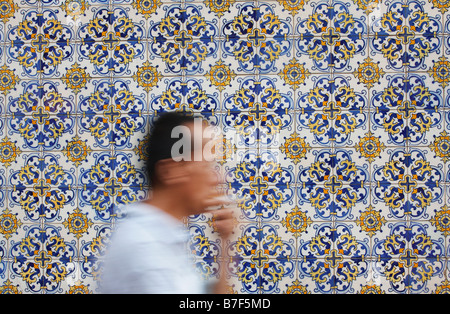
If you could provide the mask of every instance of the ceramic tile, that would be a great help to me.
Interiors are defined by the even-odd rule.
[[[42,279],[45,278],[47,269],[52,268],[54,274],[63,277],[61,278],[71,277],[75,270],[75,264],[72,259],[76,256],[77,249],[75,243],[64,238],[56,226],[50,225],[43,226],[35,225],[27,225],[24,229],[23,238],[16,241],[11,241],[10,254],[10,280],[20,275],[22,267],[32,267],[33,270],[29,277],[24,282],[25,286],[19,285],[19,289],[24,293],[38,293],[41,289],[47,289],[50,291],[58,292],[60,284],[56,282],[46,284],[44,288]],[[23,256],[20,247],[26,244],[26,238],[31,238],[36,239],[28,244],[29,249]],[[42,278],[36,281],[29,278]],[[46,236],[40,237],[36,235],[45,234]],[[65,244],[60,246],[61,242]],[[65,257],[71,257],[66,260]]]
[[[213,259],[223,249],[231,257],[228,272],[230,293],[302,293],[325,294],[361,293],[441,293],[448,285],[449,230],[447,226],[449,195],[450,71],[449,6],[441,1],[352,1],[295,1],[273,0],[258,2],[242,0],[217,1],[129,0],[20,0],[9,2],[0,24],[0,207],[0,226],[0,288],[22,293],[97,293],[105,246],[126,204],[149,197],[148,184],[144,168],[146,135],[154,119],[163,111],[181,110],[201,115],[225,135],[216,169],[223,191],[247,199],[236,211],[236,228],[229,242],[221,244],[213,227],[211,213],[188,219],[198,272],[204,276],[215,276],[218,267]],[[53,252],[50,264],[43,248],[52,244],[39,236],[23,260],[17,258],[28,237],[44,233],[65,243],[64,252]],[[44,267],[57,272],[65,267],[66,271],[58,281],[46,273]],[[24,268],[33,269],[36,282],[25,276]],[[194,244],[201,238],[209,245],[205,248]]]

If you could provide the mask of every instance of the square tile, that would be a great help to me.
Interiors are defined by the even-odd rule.
[[[200,277],[217,276],[219,251],[226,250],[229,291],[241,294],[303,293],[322,294],[423,294],[444,292],[447,287],[449,244],[448,212],[449,194],[449,87],[450,19],[447,5],[437,1],[347,2],[269,0],[265,2],[229,1],[118,0],[114,1],[26,0],[10,5],[0,24],[0,167],[0,206],[0,221],[10,221],[11,230],[0,229],[0,285],[24,293],[98,293],[104,251],[114,228],[126,211],[126,205],[152,196],[145,170],[145,141],[153,121],[164,111],[182,111],[201,116],[225,137],[218,147],[215,169],[219,182],[218,191],[241,200],[236,208],[234,233],[223,244],[213,227],[213,212],[184,219],[195,241],[191,243]],[[52,235],[65,244],[64,259],[56,250],[49,265],[43,247],[51,245],[37,234]],[[38,279],[49,281],[45,287],[27,281],[22,267],[29,265]],[[67,268],[59,283],[44,273],[44,267]],[[26,253],[19,250],[21,245],[36,245]],[[28,254],[19,265],[18,254]],[[201,251],[199,238],[207,249]]]

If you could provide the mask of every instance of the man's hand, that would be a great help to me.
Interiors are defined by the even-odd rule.
[[[227,293],[228,287],[227,274],[227,270],[229,261],[229,257],[227,253],[226,246],[226,242],[229,238],[234,228],[235,219],[234,218],[233,213],[236,210],[232,208],[222,208],[211,212],[213,215],[212,219],[214,230],[216,230],[219,234],[222,239],[222,253],[220,258],[219,256],[220,267],[220,271],[219,280],[216,284],[214,288],[213,293],[219,294],[223,294]]]
[[[218,194],[211,197],[202,200],[202,208],[204,209],[204,213],[208,213],[212,214],[212,225],[215,231],[217,231],[222,238],[225,239],[229,238],[233,230],[235,221],[233,213],[236,212],[236,208],[232,207],[229,207],[233,202],[226,199],[223,195]]]
[[[234,227],[234,219],[233,214],[234,210],[231,208],[224,208],[213,211],[213,225],[214,229],[218,232],[222,239],[228,239],[232,232]]]

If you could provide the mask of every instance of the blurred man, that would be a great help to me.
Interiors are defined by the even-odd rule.
[[[139,203],[129,204],[126,208],[127,216],[119,225],[112,237],[105,260],[103,276],[101,287],[103,293],[225,293],[225,265],[221,265],[220,279],[212,287],[198,276],[189,258],[187,248],[188,234],[182,219],[190,215],[197,215],[205,212],[208,208],[220,205],[221,201],[211,196],[217,193],[218,179],[212,168],[213,162],[205,149],[212,138],[204,137],[205,125],[197,123],[199,118],[190,117],[177,113],[165,113],[157,120],[152,129],[148,145],[148,159],[146,167],[151,184],[150,198]],[[230,209],[220,209],[215,212],[215,226],[225,243],[232,230],[232,215]]]

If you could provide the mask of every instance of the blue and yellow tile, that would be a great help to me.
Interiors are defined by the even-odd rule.
[[[222,188],[247,200],[240,205],[234,235],[227,244],[218,242],[210,215],[193,216],[187,222],[194,240],[189,244],[199,271],[205,278],[218,275],[217,257],[223,249],[229,254],[230,293],[442,293],[449,290],[448,164],[450,153],[450,91],[450,6],[443,0],[358,1],[250,1],[96,0],[4,0],[0,12],[0,220],[0,293],[96,293],[105,247],[111,233],[122,214],[120,206],[145,198],[148,185],[143,168],[145,135],[154,118],[162,111],[181,110],[203,115],[225,135],[217,172],[224,181]]]

